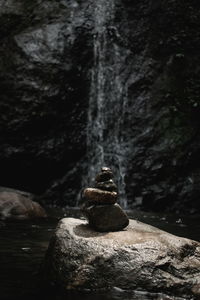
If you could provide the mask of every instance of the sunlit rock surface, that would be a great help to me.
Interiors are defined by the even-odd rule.
[[[71,218],[66,218],[61,220],[51,241],[47,253],[45,263],[45,276],[48,281],[61,288],[70,289],[107,289],[115,287],[127,290],[142,290],[154,292],[162,292],[183,297],[186,299],[197,299],[200,295],[200,243],[187,239],[175,236],[151,226],[137,221],[131,220],[127,229],[118,232],[100,233],[93,231],[83,220]]]
[[[14,219],[21,220],[33,218],[42,218],[47,216],[45,210],[41,207],[39,203],[33,201],[33,195],[29,193],[12,189],[1,187],[0,188],[0,219]]]

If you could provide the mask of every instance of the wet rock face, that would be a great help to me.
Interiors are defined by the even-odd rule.
[[[97,232],[93,230],[87,225],[85,221],[71,218],[65,218],[60,221],[54,235],[51,240],[44,265],[44,272],[49,283],[53,283],[58,288],[81,290],[94,290],[109,289],[115,287],[126,290],[139,290],[157,293],[165,293],[173,297],[178,296],[184,299],[199,299],[200,291],[200,263],[199,259],[200,251],[200,243],[175,236],[151,226],[137,221],[131,220],[129,225],[125,231],[104,233]]]
[[[46,192],[47,198],[60,204],[74,205],[81,186],[82,176],[86,176],[86,129],[91,81],[90,72],[94,64],[93,55],[94,24],[92,6],[93,1],[41,1],[7,0],[0,3],[0,92],[1,96],[0,107],[1,116],[0,123],[1,146],[0,151],[0,162],[2,170],[0,177],[0,185],[11,186],[39,193]],[[199,37],[200,15],[199,6],[196,1],[190,0],[185,3],[178,1],[144,1],[116,0],[114,17],[112,24],[107,24],[107,33],[110,42],[123,60],[116,63],[120,74],[122,86],[126,86],[126,91],[123,95],[123,116],[121,120],[118,141],[121,146],[120,160],[125,161],[125,189],[130,205],[139,203],[148,208],[165,209],[200,210],[199,203],[200,191],[199,187],[200,177],[199,152],[200,148],[199,129],[199,102],[200,86],[199,55],[200,41]],[[107,118],[110,122],[108,129],[103,131],[103,138],[107,141],[107,145],[112,145],[114,123],[121,114],[121,108],[114,103],[106,106]],[[111,154],[119,149],[109,147],[105,157]],[[114,106],[118,116],[112,120]],[[109,158],[108,166],[113,164]]]
[[[197,105],[195,94],[200,92],[199,85],[200,73],[196,63],[200,58],[197,49],[200,45],[196,28],[200,15],[200,11],[197,2],[189,1],[189,11],[185,4],[178,1],[160,1],[152,2],[146,1],[136,4],[129,1],[124,1],[125,5],[129,6],[128,17],[129,28],[136,28],[131,31],[131,36],[128,40],[137,53],[133,62],[133,67],[129,81],[129,110],[126,121],[129,125],[128,135],[132,151],[129,157],[130,161],[126,181],[129,200],[134,193],[135,200],[138,204],[142,203],[144,207],[160,210],[164,209],[181,210],[199,210],[199,205],[197,199],[200,193],[197,187],[199,180],[199,163],[195,167],[196,155],[199,150],[199,140],[197,136],[199,131],[199,122],[197,117],[199,110],[199,102]],[[134,19],[129,17],[134,14]]]
[[[77,8],[78,4],[74,1],[39,1],[10,0],[0,3],[0,35],[1,39],[0,52],[0,92],[1,96],[0,107],[1,116],[0,125],[1,144],[0,155],[1,168],[5,171],[0,174],[0,181],[2,185],[12,186],[39,193],[44,192],[53,180],[60,178],[75,166],[77,162],[85,152],[85,131],[87,99],[87,65],[89,58],[90,47],[87,43],[88,31],[83,29],[85,20],[82,15],[84,7]],[[69,186],[65,183],[65,193],[80,181],[77,175],[75,179],[71,179]],[[76,54],[81,52],[81,57]]]

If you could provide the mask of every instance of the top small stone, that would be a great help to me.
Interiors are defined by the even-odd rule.
[[[96,182],[102,182],[107,181],[113,178],[113,174],[111,169],[107,167],[103,167],[102,166],[101,171],[98,175],[97,173],[96,179],[95,177]]]
[[[101,170],[103,172],[111,172],[112,174],[112,170],[110,168],[106,167],[102,167]]]

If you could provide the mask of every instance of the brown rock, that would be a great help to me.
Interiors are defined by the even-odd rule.
[[[105,190],[113,192],[117,192],[117,187],[115,183],[114,183],[112,179],[110,179],[110,180],[102,182],[97,182],[95,186],[95,188],[103,190]]]
[[[118,204],[113,204],[115,205],[97,205],[99,206],[94,205],[89,207],[86,207],[83,212],[86,217],[88,220],[90,227],[91,227],[97,231],[102,232],[115,231],[119,231],[128,226],[129,222],[129,220],[126,214]]]
[[[107,181],[113,178],[113,174],[111,169],[106,167],[102,167],[104,168],[101,168],[101,172],[97,174],[96,179],[95,177],[96,181],[97,182],[102,182]]]
[[[45,217],[47,216],[45,211],[40,205],[40,204],[32,200],[33,199],[33,195],[29,193],[12,189],[8,188],[5,188],[1,187],[0,190],[0,219],[18,219],[20,220],[32,218],[40,218]]]
[[[83,194],[89,203],[98,204],[112,204],[116,203],[117,199],[117,193],[94,188],[86,188],[83,193]]]

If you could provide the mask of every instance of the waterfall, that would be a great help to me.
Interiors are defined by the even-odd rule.
[[[125,179],[126,170],[127,166],[124,135],[122,134],[122,130],[125,117],[125,113],[127,97],[126,84],[124,73],[125,62],[127,55],[127,51],[118,45],[117,40],[119,36],[117,29],[114,25],[115,9],[115,0],[98,0],[94,2],[93,12],[94,22],[93,49],[94,62],[91,72],[91,84],[89,104],[88,115],[87,138],[88,169],[87,184],[91,185],[96,173],[99,171],[102,166],[107,166],[112,168],[119,190],[119,202],[126,209],[127,203],[125,189],[126,188]]]

